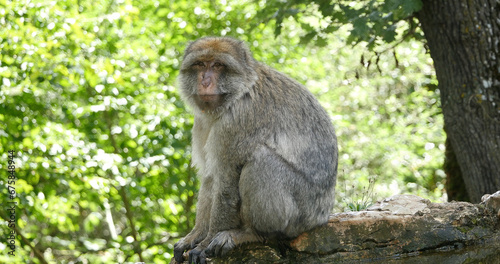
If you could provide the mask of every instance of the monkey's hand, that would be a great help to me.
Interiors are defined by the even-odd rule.
[[[184,238],[178,242],[174,244],[174,258],[178,264],[183,262],[183,254],[188,248],[189,250],[189,244],[185,243]]]
[[[174,246],[174,258],[178,264],[183,262],[183,253],[187,250],[194,248],[198,242],[199,243],[202,239],[202,236],[198,235],[198,233],[196,232],[192,232],[185,237],[179,240]]]

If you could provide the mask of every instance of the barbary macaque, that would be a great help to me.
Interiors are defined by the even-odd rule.
[[[174,258],[179,263],[183,261],[183,253],[190,248],[189,263],[205,263],[207,257],[223,255],[238,245],[251,242],[263,242],[269,239],[291,238],[326,222],[334,203],[334,191],[336,182],[338,154],[336,135],[328,115],[311,93],[300,83],[262,63],[255,60],[244,42],[228,37],[204,37],[190,44],[185,51],[178,81],[182,98],[194,110],[194,125],[192,131],[192,163],[197,168],[201,183],[198,199],[196,221],[193,230],[174,246]]]

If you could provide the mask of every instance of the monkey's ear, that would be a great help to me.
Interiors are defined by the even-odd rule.
[[[243,41],[238,40],[240,49],[239,50],[239,54],[240,58],[243,58],[246,64],[252,68],[254,67],[255,61],[255,60],[251,51],[248,45]]]

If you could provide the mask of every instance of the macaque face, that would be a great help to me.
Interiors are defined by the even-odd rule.
[[[249,93],[253,85],[255,84],[258,77],[255,72],[255,62],[248,50],[242,42],[230,39],[212,38],[205,38],[190,45],[186,50],[183,63],[180,68],[179,83],[181,90],[181,94],[186,102],[196,109],[206,114],[218,115],[230,106],[237,103],[238,99]]]
[[[203,111],[208,110],[213,110],[221,105],[224,101],[224,99],[227,94],[221,90],[219,86],[221,85],[220,79],[226,69],[226,65],[217,60],[210,59],[208,60],[200,60],[196,61],[191,65],[192,69],[196,71],[197,77],[197,91],[194,97],[195,102]]]

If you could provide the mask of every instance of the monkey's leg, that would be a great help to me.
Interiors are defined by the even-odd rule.
[[[252,158],[243,168],[241,172],[238,185],[241,199],[240,214],[243,228],[226,230],[219,232],[212,240],[205,252],[209,256],[218,256],[223,255],[235,247],[242,244],[252,242],[263,242],[263,237],[257,234],[284,235],[289,236],[288,228],[292,220],[299,218],[299,210],[292,192],[294,183],[294,179],[298,177],[296,170],[281,157],[271,149],[266,146],[262,145],[253,153]]]
[[[201,241],[206,237],[209,229],[210,212],[212,204],[213,178],[209,177],[204,177],[201,184],[200,191],[198,197],[197,210],[194,228],[189,234],[177,242],[174,246],[174,258],[178,263],[182,263],[183,259],[183,254],[185,251],[193,248]]]
[[[309,149],[293,154],[280,152],[270,146],[261,145],[254,152],[251,159],[244,167],[240,178],[241,216],[244,225],[249,226],[259,234],[274,234],[284,237],[293,238],[310,229],[327,222],[329,212],[333,206],[334,198],[334,180],[333,169],[335,165],[324,166],[320,165],[327,162],[318,162],[317,166],[301,163],[310,156],[322,157],[319,152]]]
[[[266,145],[260,145],[252,155],[252,160],[243,167],[240,181],[241,209],[241,216],[244,224],[251,227],[260,234],[277,234],[289,237],[295,235],[288,232],[289,226],[299,218],[302,210],[299,206],[300,200],[307,197],[300,197],[301,189],[308,186],[301,185],[300,179],[303,177],[297,169],[283,157],[274,150]]]

